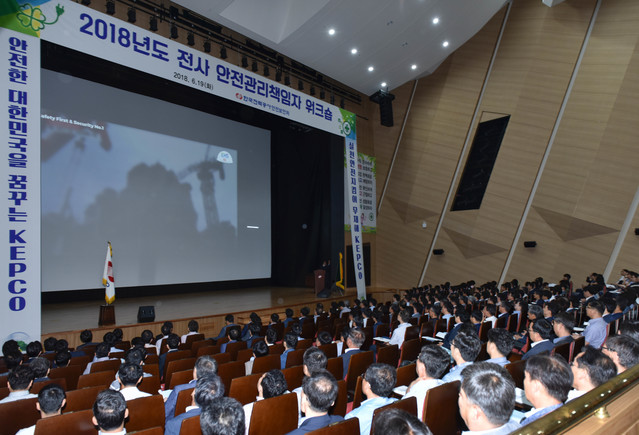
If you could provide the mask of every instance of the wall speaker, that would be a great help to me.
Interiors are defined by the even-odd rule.
[[[154,306],[140,306],[138,310],[138,316],[137,314],[138,323],[153,322],[155,319],[155,313]]]
[[[380,90],[374,94],[369,97],[371,101],[379,104],[380,108],[380,122],[382,126],[392,127],[394,125],[393,120],[392,101],[396,98],[393,94]]]
[[[537,244],[536,241],[525,241],[524,243],[524,247],[527,248],[532,248],[536,247]]]
[[[639,228],[635,228],[634,231],[635,235],[639,235]]]
[[[434,249],[433,251],[433,255],[442,255],[444,254],[444,250],[442,249]]]

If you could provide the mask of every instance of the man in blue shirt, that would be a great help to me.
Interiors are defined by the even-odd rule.
[[[281,369],[284,369],[286,366],[286,364],[288,353],[292,352],[297,347],[298,338],[296,334],[290,332],[285,335],[283,342],[284,346],[284,351],[280,357]]]
[[[343,417],[336,415],[329,415],[328,412],[335,402],[338,394],[338,387],[337,382],[331,373],[326,370],[317,370],[309,376],[304,378],[302,388],[301,411],[305,413],[306,418],[295,431],[290,431],[288,435],[302,435],[315,430],[343,420]]]
[[[225,316],[225,325],[221,330],[217,337],[214,338],[216,341],[220,339],[225,337],[227,334],[227,329],[232,326],[239,326],[234,323],[234,316],[230,314],[229,314]]]
[[[192,395],[192,401],[191,406],[187,407],[185,412],[171,419],[167,420],[164,435],[179,435],[182,422],[186,419],[195,416],[200,415],[202,408],[208,406],[218,398],[223,396],[224,390],[224,386],[218,375],[209,375],[198,379]]]
[[[586,312],[590,319],[586,328],[583,333],[585,340],[585,344],[588,344],[598,349],[602,346],[607,336],[607,327],[608,325],[603,318],[603,314],[604,310],[603,305],[600,301],[594,300],[587,303]],[[572,337],[577,338],[579,334],[576,334]]]
[[[198,359],[193,370],[193,380],[186,384],[182,384],[175,387],[169,396],[165,403],[165,417],[167,421],[175,416],[174,414],[179,392],[183,390],[195,387],[197,380],[206,376],[217,374],[217,361],[209,355],[205,355],[198,358]]]
[[[368,398],[359,407],[353,410],[344,417],[347,419],[355,417],[359,419],[360,434],[365,435],[370,434],[373,414],[376,409],[394,402],[398,400],[390,397],[396,382],[396,369],[387,364],[379,363],[374,363],[369,366],[364,375],[362,386],[362,392]]]
[[[475,332],[468,333],[461,331],[456,336],[451,346],[451,355],[456,364],[456,366],[450,370],[451,371],[442,378],[443,383],[454,382],[452,381],[461,380],[461,373],[466,366],[473,364],[481,349],[481,343]]]
[[[490,358],[487,362],[495,363],[503,367],[504,366],[509,363],[508,356],[513,349],[515,340],[512,334],[504,328],[495,328],[488,331],[487,337],[488,339],[486,350],[490,357]]]
[[[553,411],[563,405],[567,398],[573,382],[573,374],[568,364],[562,357],[555,355],[552,356],[543,354],[539,354],[528,359],[525,366],[524,389],[526,397],[534,407],[521,422],[522,427]]]

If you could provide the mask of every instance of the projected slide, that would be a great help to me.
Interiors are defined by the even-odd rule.
[[[271,277],[270,185],[270,132],[161,101],[64,75],[43,70],[42,124],[42,287],[44,291],[86,289],[98,287],[101,279],[106,241],[113,244],[116,287],[264,278]]]

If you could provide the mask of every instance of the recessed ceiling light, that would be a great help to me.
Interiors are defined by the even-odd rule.
[[[359,53],[358,52],[357,48],[352,48],[351,50],[351,54],[355,55],[355,54]]]
[[[382,88],[386,88],[387,87],[387,83],[386,82],[382,82],[381,85]]]
[[[369,73],[370,72],[374,71],[374,67],[373,66],[369,66],[368,69]]]
[[[439,19],[440,18],[437,17],[433,18],[432,22],[433,24],[437,24],[439,23]]]
[[[336,31],[334,28],[330,28],[328,31],[328,34],[331,36],[335,35]]]
[[[411,65],[411,69],[414,70],[418,69],[417,68],[417,66],[418,65],[415,64]]]
[[[447,41],[445,41],[442,43],[443,47],[447,47],[449,44],[449,42]]]

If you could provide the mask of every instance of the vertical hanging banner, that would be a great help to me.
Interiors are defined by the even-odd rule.
[[[346,146],[345,151],[346,155],[345,180],[345,207],[349,210],[350,220],[354,270],[356,281],[357,293],[357,297],[361,299],[366,297],[362,235],[360,198],[359,183],[358,154],[357,149],[355,115],[350,113],[342,113],[344,121],[342,128],[343,133],[346,137]]]
[[[3,90],[0,123],[3,151],[0,178],[3,182],[3,222],[1,232],[6,243],[0,251],[0,262],[2,266],[2,297],[0,301],[0,341],[16,340],[22,349],[26,349],[26,344],[40,338],[41,311],[40,288],[40,109],[40,43],[39,38],[3,28],[0,32],[0,71]]]
[[[357,153],[358,186],[360,213],[360,222],[363,233],[376,233],[376,158],[362,153]],[[351,226],[350,207],[345,203],[345,231],[351,231]],[[347,171],[345,172],[345,184],[349,183]],[[347,159],[348,155],[345,152],[345,166],[347,169]],[[349,198],[345,197],[345,201],[347,202]]]

